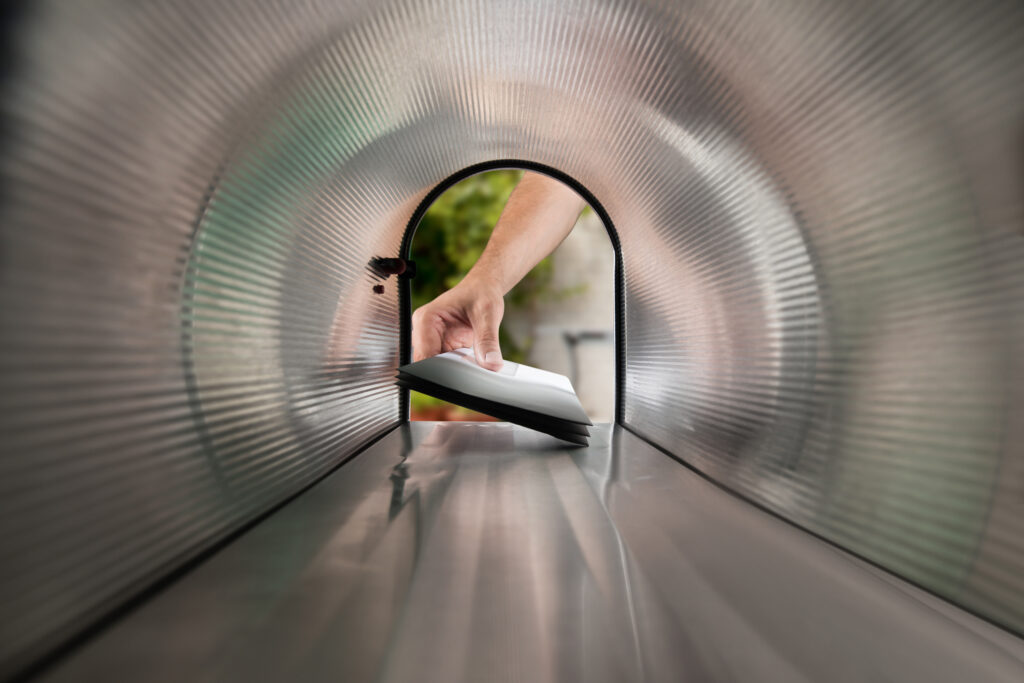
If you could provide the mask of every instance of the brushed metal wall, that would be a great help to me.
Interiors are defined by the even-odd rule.
[[[81,1],[28,3],[9,20],[13,61],[3,85],[0,232],[0,437],[0,662],[14,671],[297,490],[399,420],[398,395],[390,383],[399,348],[396,282],[374,295],[369,258],[397,254],[406,222],[420,199],[442,179],[472,164],[510,157],[548,165],[575,177],[603,203],[621,237],[626,281],[624,423],[640,435],[771,510],[1017,633],[1024,632],[1024,78],[1024,9],[1016,2],[718,2],[407,0],[359,3],[330,0]]]

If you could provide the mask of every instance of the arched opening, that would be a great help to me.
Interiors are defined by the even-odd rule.
[[[597,422],[611,422],[619,419],[623,320],[621,251],[614,225],[596,198],[580,183],[553,168],[517,160],[489,162],[468,167],[439,183],[421,202],[409,222],[402,244],[402,256],[416,263],[416,277],[406,280],[400,294],[402,314],[402,362],[408,362],[411,356],[411,313],[458,283],[479,257],[508,199],[524,173],[542,173],[570,187],[587,202],[567,238],[506,295],[506,309],[501,328],[501,347],[507,359],[540,367],[569,377],[590,417]],[[402,414],[410,419],[475,420],[489,418],[424,395],[403,391]]]

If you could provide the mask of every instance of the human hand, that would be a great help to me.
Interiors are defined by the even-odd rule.
[[[473,280],[468,277],[455,287],[415,311],[412,317],[413,360],[418,361],[456,348],[473,347],[477,365],[493,371],[501,370],[503,364],[499,344],[498,329],[504,310],[504,301],[500,287]]]

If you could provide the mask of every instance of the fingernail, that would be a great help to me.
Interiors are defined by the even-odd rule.
[[[485,356],[484,360],[486,364],[494,364],[501,365],[503,364],[502,359],[500,353],[496,352],[488,352]]]

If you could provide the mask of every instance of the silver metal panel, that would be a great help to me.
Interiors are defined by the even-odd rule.
[[[0,672],[16,670],[307,482],[397,421],[397,396],[388,376],[398,357],[395,280],[376,296],[364,264],[374,255],[396,254],[406,220],[424,193],[448,175],[477,162],[514,157],[555,167],[581,181],[605,205],[620,234],[626,273],[625,421],[642,435],[772,510],[1018,633],[1024,632],[1024,226],[1021,124],[1024,119],[1024,11],[1017,2],[723,2],[404,0],[364,3],[331,0],[78,1],[30,3],[13,27],[13,65],[3,86],[0,152],[0,438]]]
[[[1020,144],[1024,113],[1024,12],[1019,4],[773,3],[742,14],[698,13],[683,22],[700,30],[700,65],[661,90],[649,130],[664,145],[646,157],[652,168],[632,191],[652,199],[626,216],[611,202],[621,229],[627,281],[626,423],[659,445],[764,506],[935,592],[1019,632],[1024,631],[1024,233],[1024,177]]]
[[[588,449],[567,448],[555,439],[507,424],[415,423],[395,431],[50,672],[47,681],[145,680],[150,681],[517,681],[534,683],[572,681],[808,681],[1018,681],[1024,678],[1024,643],[955,610],[949,615],[935,609],[921,592],[887,579],[831,547],[738,500],[620,428],[598,425]]]

